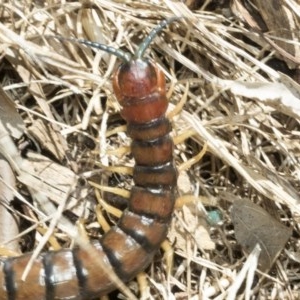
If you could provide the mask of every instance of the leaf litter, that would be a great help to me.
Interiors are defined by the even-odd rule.
[[[231,210],[231,216],[237,241],[247,252],[251,252],[258,243],[261,248],[261,252],[259,258],[260,268],[263,272],[268,272],[276,259],[285,246],[292,233],[290,229],[285,226],[269,214],[262,208],[258,205],[248,200],[235,200]]]
[[[276,35],[258,34],[259,23],[255,24],[243,8],[243,1],[223,1],[187,1],[194,9],[188,8],[183,2],[165,1],[94,1],[92,8],[76,1],[53,1],[50,8],[47,1],[21,1],[5,0],[0,7],[2,21],[0,25],[2,87],[13,101],[7,102],[6,95],[1,93],[0,107],[1,127],[1,153],[11,165],[18,181],[18,190],[13,193],[25,209],[11,209],[23,219],[29,220],[30,225],[19,233],[24,251],[32,251],[36,248],[54,249],[37,227],[49,230],[48,221],[53,220],[52,229],[45,235],[56,239],[62,248],[72,246],[77,232],[75,222],[82,217],[90,238],[102,234],[93,209],[99,201],[95,199],[94,188],[87,181],[128,190],[132,183],[130,175],[133,163],[126,154],[129,141],[124,132],[124,125],[118,114],[119,109],[112,92],[111,75],[117,63],[116,58],[106,53],[89,49],[82,45],[46,38],[55,35],[93,40],[132,51],[160,20],[176,15],[185,17],[158,35],[146,54],[157,61],[166,74],[168,87],[174,87],[170,100],[172,108],[178,104],[188,88],[186,102],[180,113],[172,118],[174,138],[189,133],[188,138],[175,146],[176,164],[182,165],[198,154],[206,143],[208,148],[201,160],[186,171],[185,188],[180,190],[180,196],[191,195],[182,207],[176,210],[169,236],[175,253],[170,275],[160,253],[148,270],[149,288],[146,294],[139,294],[136,283],[128,284],[132,291],[142,299],[241,299],[296,299],[300,297],[299,276],[299,189],[300,167],[299,84],[296,70],[286,52],[291,48],[282,46],[291,42],[283,38],[279,44],[281,50],[271,45]],[[122,208],[125,200],[100,190],[101,198]],[[207,211],[217,209],[223,214],[220,222],[214,225],[207,220]],[[296,1],[282,0],[282,7],[295,17],[298,11]],[[263,247],[267,256],[265,270],[271,268],[269,274],[262,272],[258,257],[263,257]],[[270,229],[277,230],[278,238],[275,244],[269,239]],[[115,222],[115,217],[101,208],[110,225]],[[251,228],[253,218],[264,230]],[[34,236],[33,242],[26,241],[29,234]],[[110,136],[105,133],[120,127]],[[7,118],[12,125],[7,129]],[[49,138],[54,145],[48,146]],[[257,241],[261,249],[254,246]]]

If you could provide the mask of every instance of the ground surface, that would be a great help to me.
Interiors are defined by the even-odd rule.
[[[10,247],[14,252],[52,249],[71,246],[72,224],[82,219],[90,238],[97,237],[103,232],[96,220],[94,211],[95,203],[100,203],[100,210],[110,226],[116,221],[115,214],[105,204],[103,200],[122,209],[126,206],[126,190],[130,190],[132,161],[129,154],[129,142],[112,89],[111,78],[118,61],[115,56],[75,43],[56,39],[52,36],[71,37],[95,41],[133,52],[143,39],[158,22],[176,15],[185,17],[173,23],[156,37],[146,52],[146,56],[156,61],[165,72],[170,98],[169,116],[172,121],[176,163],[180,169],[179,186],[179,197],[168,239],[174,251],[173,265],[169,275],[162,251],[147,271],[148,287],[141,293],[135,281],[128,286],[139,299],[299,299],[299,224],[299,141],[300,89],[297,83],[299,59],[297,41],[299,7],[296,2],[283,0],[279,9],[267,8],[255,0],[251,10],[243,1],[212,1],[187,3],[168,1],[95,1],[86,2],[74,1],[5,1],[0,5],[1,79],[3,88],[16,104],[17,114],[2,93],[0,105],[0,117],[2,121],[8,119],[17,132],[7,131],[18,145],[17,154],[1,139],[1,153],[10,161],[17,178],[16,190],[21,194],[16,198],[28,200],[34,207],[24,204],[11,205],[21,220],[21,248],[17,242]],[[64,211],[64,224],[56,225],[55,219],[59,210]],[[257,242],[261,247],[259,266],[255,268],[259,250],[254,247]],[[41,203],[45,196],[52,200],[52,205]],[[10,231],[4,241],[11,239],[18,233]],[[46,243],[49,232],[53,234],[51,243]],[[45,220],[44,214],[54,221],[49,225]],[[29,226],[32,231],[22,234]],[[18,164],[20,155],[24,164]],[[24,131],[26,138],[19,140]],[[279,20],[286,20],[283,26]]]

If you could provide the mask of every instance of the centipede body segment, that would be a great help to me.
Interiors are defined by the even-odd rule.
[[[113,80],[113,88],[117,99],[122,107],[121,115],[127,122],[127,132],[132,140],[132,154],[135,160],[133,176],[135,184],[131,191],[128,208],[124,212],[117,224],[101,238],[93,243],[97,256],[106,272],[101,271],[95,263],[95,257],[82,248],[69,249],[41,254],[36,260],[25,281],[21,280],[23,272],[30,258],[30,254],[26,254],[19,257],[1,259],[0,282],[0,300],[5,299],[87,299],[106,294],[115,288],[115,283],[106,275],[107,270],[112,270],[122,281],[129,281],[149,265],[162,242],[166,237],[170,220],[173,212],[175,199],[177,176],[173,155],[173,142],[170,136],[171,126],[165,115],[168,105],[166,94],[165,79],[163,73],[153,61],[142,58],[144,51],[156,34],[164,28],[171,20],[162,22],[155,28],[141,45],[133,59],[127,53],[102,45],[81,41],[80,42],[96,47],[118,56],[124,61],[116,71]]]

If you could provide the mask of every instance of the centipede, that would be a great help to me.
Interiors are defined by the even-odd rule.
[[[17,257],[0,257],[0,300],[7,299],[11,300],[18,299],[90,299],[105,295],[117,288],[115,282],[95,264],[95,252],[103,268],[114,272],[118,278],[124,282],[130,281],[148,266],[152,261],[161,244],[166,238],[173,212],[177,189],[177,171],[174,159],[174,145],[170,133],[172,129],[171,124],[166,115],[168,104],[165,76],[155,61],[144,57],[144,53],[156,35],[177,18],[171,18],[160,23],[153,29],[140,45],[134,55],[107,45],[81,40],[77,41],[88,46],[100,49],[118,57],[121,61],[113,76],[113,89],[115,96],[121,107],[121,116],[127,123],[127,134],[131,139],[131,152],[135,162],[133,170],[133,178],[134,184],[131,189],[128,204],[121,217],[113,227],[96,241],[91,242],[92,253],[80,246],[69,249],[64,249],[57,251],[50,251],[40,254],[35,260],[25,280],[22,280],[22,274],[31,257],[31,253],[26,253]]]

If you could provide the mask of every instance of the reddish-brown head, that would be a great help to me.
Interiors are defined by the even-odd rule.
[[[128,98],[142,98],[148,95],[157,89],[158,83],[160,79],[161,75],[159,70],[156,65],[148,60],[134,59],[127,63],[121,64],[115,74],[113,83],[114,85],[114,91],[116,94],[118,99],[123,106],[122,101]]]
[[[118,100],[122,106],[132,105],[135,102],[139,102],[143,101],[150,95],[154,93],[165,94],[165,78],[163,73],[153,61],[141,59],[134,59],[129,62],[123,63],[119,67],[116,71],[114,76],[113,85],[114,91]]]
[[[154,62],[143,58],[145,52],[147,48],[156,35],[172,22],[179,18],[174,17],[159,23],[157,27],[155,27],[139,46],[133,57],[128,53],[120,49],[118,49],[102,44],[81,40],[79,42],[86,45],[97,48],[112,54],[120,58],[123,62],[115,72],[113,83],[114,91],[118,100],[122,107],[121,114],[126,121],[134,123],[145,123],[161,117],[165,114],[168,105],[166,97],[165,85],[165,81],[163,73]]]
[[[122,107],[122,111],[121,113],[124,119],[131,122],[142,123],[147,122],[160,117],[165,113],[168,104],[166,99],[165,82],[164,74],[155,63],[149,60],[139,59],[132,59],[131,61],[121,64],[115,73],[113,83],[114,91],[117,98]]]

